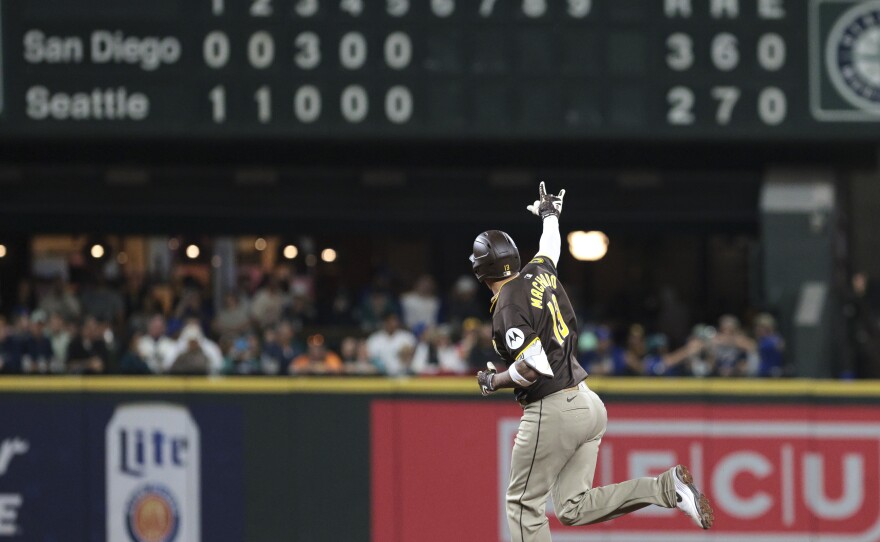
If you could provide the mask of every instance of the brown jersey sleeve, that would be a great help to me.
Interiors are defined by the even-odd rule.
[[[508,304],[498,310],[493,319],[493,332],[498,352],[505,360],[509,364],[513,363],[522,352],[539,337],[534,330],[530,321],[529,315],[523,308],[516,304]]]

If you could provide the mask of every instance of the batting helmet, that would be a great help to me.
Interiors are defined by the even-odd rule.
[[[501,279],[511,276],[520,270],[520,255],[514,242],[508,234],[498,230],[489,230],[478,235],[473,244],[473,253],[470,257],[474,274],[479,281],[483,282],[487,279]]]

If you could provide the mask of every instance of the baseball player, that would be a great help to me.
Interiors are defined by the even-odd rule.
[[[498,353],[508,365],[508,371],[497,373],[492,363],[476,376],[483,396],[505,388],[512,388],[524,411],[513,448],[506,506],[511,539],[516,542],[549,542],[551,538],[545,508],[548,496],[552,494],[557,518],[565,525],[583,525],[606,521],[651,505],[680,509],[705,530],[713,525],[713,513],[708,500],[695,486],[686,466],[678,465],[656,477],[645,477],[607,486],[592,488],[599,446],[607,425],[607,412],[601,400],[585,383],[587,375],[576,359],[577,323],[573,309],[558,276],[556,267],[561,249],[559,222],[565,190],[556,195],[547,194],[543,181],[539,188],[539,199],[526,208],[543,220],[543,230],[537,255],[521,269],[518,248],[505,232],[491,230],[480,234],[474,241],[471,262],[475,276],[492,290],[493,341]]]

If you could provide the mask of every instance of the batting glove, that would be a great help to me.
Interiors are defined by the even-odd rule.
[[[486,396],[496,391],[494,387],[494,375],[498,372],[492,362],[487,362],[487,371],[479,371],[477,374],[477,378],[482,396]]]
[[[527,210],[543,219],[549,216],[554,216],[559,217],[562,211],[563,199],[566,191],[563,188],[558,195],[547,194],[544,181],[539,184],[539,200],[537,200],[531,205],[527,206]]]

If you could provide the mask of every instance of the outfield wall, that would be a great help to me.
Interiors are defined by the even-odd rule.
[[[509,540],[502,505],[511,445],[521,410],[508,393],[482,399],[472,379],[325,379],[73,378],[0,378],[0,541],[68,542],[131,541],[352,541],[405,542]],[[589,379],[608,406],[610,421],[596,473],[597,484],[661,472],[667,465],[686,461],[712,498],[718,518],[710,539],[679,514],[648,508],[631,517],[592,527],[564,528],[550,515],[554,541],[835,540],[880,541],[880,383],[865,382],[632,379]]]

